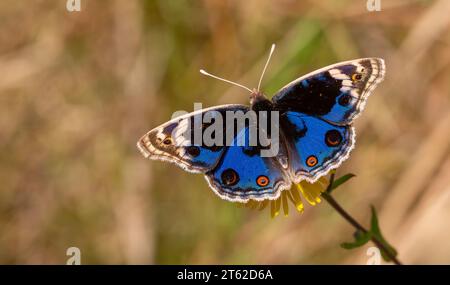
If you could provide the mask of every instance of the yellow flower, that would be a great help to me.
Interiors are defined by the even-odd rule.
[[[270,200],[260,201],[251,200],[243,206],[253,209],[263,210],[270,205],[271,217],[273,218],[279,215],[282,208],[285,216],[288,216],[289,210],[289,201],[293,203],[297,211],[301,213],[304,211],[304,207],[301,196],[303,196],[309,204],[313,205],[313,206],[321,202],[320,197],[321,193],[325,191],[329,183],[327,178],[322,177],[314,183],[310,183],[306,181],[302,181],[298,184],[293,184],[291,189],[283,191],[278,199],[274,200]]]

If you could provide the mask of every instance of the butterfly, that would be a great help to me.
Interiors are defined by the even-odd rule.
[[[337,63],[309,73],[291,82],[279,90],[270,100],[259,91],[262,79],[275,46],[273,45],[259,81],[258,88],[253,90],[234,82],[216,76],[201,70],[201,73],[246,89],[251,93],[250,106],[235,104],[222,105],[200,110],[177,117],[153,129],[139,139],[136,145],[145,158],[171,162],[190,172],[203,174],[212,190],[222,199],[244,203],[250,200],[262,201],[267,199],[274,200],[280,196],[281,191],[289,189],[293,183],[299,183],[303,180],[313,183],[333,169],[339,167],[348,157],[355,144],[355,132],[352,123],[361,113],[371,92],[383,80],[385,72],[385,61],[380,58],[363,58]],[[189,136],[181,135],[187,130],[192,131],[199,130],[203,134],[211,124],[205,124],[202,120],[208,115],[212,121],[231,112],[248,112],[251,111],[276,111],[279,116],[279,151],[274,157],[261,156],[262,144],[250,145],[246,139],[249,135],[251,125],[247,124],[236,129],[234,135],[222,144],[207,145],[196,142]],[[223,123],[223,132],[227,131],[230,126]],[[238,141],[245,142],[238,145]]]

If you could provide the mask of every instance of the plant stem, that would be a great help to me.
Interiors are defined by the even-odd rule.
[[[348,222],[356,229],[364,233],[369,231],[358,222],[347,212],[341,207],[337,201],[333,198],[329,192],[332,184],[334,180],[334,172],[331,176],[329,185],[326,191],[322,193],[322,197]],[[390,258],[396,265],[402,265],[402,263],[393,255],[391,253],[384,245],[381,241],[379,241],[376,237],[372,236],[371,238],[372,242]]]

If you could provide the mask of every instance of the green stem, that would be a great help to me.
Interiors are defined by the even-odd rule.
[[[369,231],[364,227],[352,217],[349,213],[345,211],[331,195],[330,193],[329,193],[334,180],[334,172],[330,178],[330,182],[326,191],[322,193],[322,197],[348,222],[356,229],[366,234]],[[371,239],[374,244],[381,250],[397,265],[402,265],[402,263],[393,255],[391,253],[385,246],[382,242],[372,235]]]

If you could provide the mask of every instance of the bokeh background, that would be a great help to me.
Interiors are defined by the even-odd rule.
[[[296,213],[271,219],[268,210],[257,212],[219,199],[208,187],[202,176],[187,173],[171,164],[145,160],[134,146],[138,138],[150,129],[168,120],[175,110],[192,110],[194,102],[202,102],[204,107],[227,103],[247,103],[248,95],[245,91],[202,76],[197,72],[201,68],[252,87],[256,84],[271,44],[276,42],[277,47],[262,88],[270,96],[291,80],[310,71],[339,61],[372,56],[385,57],[387,66],[386,79],[370,98],[364,114],[356,121],[357,145],[349,160],[338,170],[338,174],[353,172],[358,176],[336,191],[335,198],[362,223],[369,224],[371,203],[377,207],[384,236],[396,247],[403,262],[417,264],[450,263],[450,4],[449,0],[423,1],[381,0],[381,12],[368,12],[365,0],[341,1],[258,1],[186,1],[123,1],[81,0],[81,11],[68,13],[65,0],[12,1],[0,1],[0,264],[65,264],[67,247],[75,246],[81,248],[81,262],[85,264],[207,264],[211,263],[236,264],[366,264],[368,246],[348,252],[338,245],[352,239],[353,229],[326,203],[307,208],[303,216]]]

